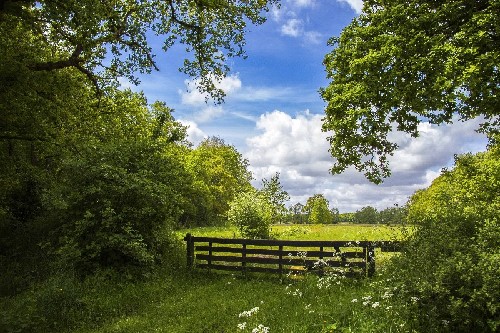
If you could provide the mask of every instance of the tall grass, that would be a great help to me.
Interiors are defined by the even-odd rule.
[[[404,321],[404,311],[410,311],[412,303],[410,297],[407,304],[395,305],[391,296],[397,293],[383,274],[373,279],[348,279],[333,275],[320,277],[311,275],[296,279],[257,274],[244,277],[238,274],[222,273],[208,273],[204,271],[189,271],[183,266],[165,270],[143,281],[129,281],[115,273],[105,272],[81,281],[69,275],[58,275],[17,296],[0,299],[0,332],[70,332],[87,333],[110,332],[277,332],[410,332],[412,326]],[[317,227],[302,235],[298,234],[292,237],[332,237],[334,227]],[[280,226],[278,231],[283,232],[287,229]],[[196,235],[202,235],[197,229]],[[345,234],[349,239],[352,234]]]

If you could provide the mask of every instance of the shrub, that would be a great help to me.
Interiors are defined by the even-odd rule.
[[[231,203],[228,213],[228,221],[237,227],[243,237],[252,238],[269,238],[270,234],[270,225],[272,221],[273,212],[273,208],[268,201],[261,195],[253,191],[239,194]]]
[[[409,241],[406,249],[399,261],[395,276],[406,291],[400,295],[407,299],[414,297],[419,301],[411,306],[416,310],[409,312],[415,325],[424,331],[481,332],[492,332],[500,330],[500,307],[498,301],[500,297],[500,267],[499,263],[500,243],[500,195],[500,150],[497,145],[486,152],[475,155],[468,154],[456,158],[455,168],[451,171],[445,171],[432,184],[428,189],[416,193],[410,200],[408,221],[418,225],[418,230]]]

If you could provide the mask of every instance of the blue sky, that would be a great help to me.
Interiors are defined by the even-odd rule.
[[[393,137],[401,147],[392,160],[393,176],[380,186],[370,184],[362,175],[351,169],[341,175],[331,176],[328,171],[333,162],[328,152],[327,134],[320,131],[324,104],[317,91],[328,84],[322,62],[325,54],[332,49],[326,44],[330,37],[339,35],[342,30],[361,10],[363,0],[282,0],[281,8],[269,11],[267,22],[260,26],[248,26],[246,51],[248,59],[232,59],[228,62],[233,72],[219,85],[228,93],[223,105],[206,104],[204,97],[193,87],[194,81],[178,71],[185,56],[182,45],[174,47],[166,53],[156,52],[160,71],[141,77],[142,83],[133,90],[143,90],[149,101],[162,100],[175,110],[174,116],[189,127],[190,140],[196,144],[208,136],[218,136],[234,146],[249,160],[255,180],[253,184],[259,187],[261,178],[269,178],[279,171],[282,185],[292,197],[289,204],[306,201],[308,197],[320,192],[329,199],[331,207],[336,207],[342,212],[354,211],[368,205],[381,209],[396,204],[403,204],[415,190],[428,186],[442,168],[452,164],[453,154],[485,150],[485,137],[474,132],[479,120],[437,127],[425,123],[421,124],[422,136],[414,141],[402,133],[394,133]]]

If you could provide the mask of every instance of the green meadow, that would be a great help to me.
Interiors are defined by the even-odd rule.
[[[344,240],[348,241],[353,240],[400,240],[410,233],[412,228],[408,226],[397,225],[393,226],[368,224],[367,225],[359,224],[331,224],[325,225],[321,224],[309,225],[284,225],[275,225],[271,226],[271,237],[278,239],[305,240]],[[236,227],[206,227],[200,228],[185,229],[178,231],[178,235],[184,235],[190,233],[195,236],[235,238],[239,236]]]
[[[298,279],[280,278],[274,275],[257,274],[245,276],[223,272],[209,272],[197,269],[187,270],[184,266],[184,253],[182,247],[175,253],[178,263],[168,267],[162,272],[138,282],[128,281],[127,277],[108,271],[81,282],[70,276],[59,276],[32,287],[29,291],[15,297],[2,299],[0,309],[3,320],[0,332],[77,332],[81,333],[114,332],[330,332],[407,332],[412,330],[394,312],[409,309],[394,306],[391,302],[391,296],[395,291],[383,273],[385,265],[378,266],[376,277],[369,279],[349,279],[334,275],[321,277],[312,275]],[[273,226],[273,237],[283,239],[376,240],[390,240],[401,239],[407,231],[402,227],[343,225],[310,225],[290,226]],[[236,230],[229,228],[202,228],[178,231],[179,241],[187,231],[197,236],[232,237],[236,235]]]

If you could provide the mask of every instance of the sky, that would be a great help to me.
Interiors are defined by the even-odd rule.
[[[324,56],[332,49],[327,44],[328,39],[339,34],[362,10],[362,0],[282,0],[280,8],[273,8],[267,15],[267,22],[260,26],[249,26],[246,38],[247,59],[232,59],[228,62],[233,71],[219,85],[227,94],[224,104],[205,103],[205,97],[193,88],[196,82],[178,71],[185,56],[182,46],[177,46],[164,53],[159,51],[156,58],[160,71],[141,77],[142,83],[133,90],[142,90],[150,102],[161,100],[175,110],[174,117],[188,127],[189,138],[195,145],[208,136],[218,136],[236,148],[249,161],[254,180],[253,185],[259,188],[263,178],[270,179],[276,172],[280,172],[280,182],[291,197],[289,205],[306,202],[307,198],[316,194],[322,194],[329,200],[331,208],[337,208],[341,212],[354,212],[365,206],[371,206],[380,210],[395,204],[403,205],[416,190],[427,187],[439,175],[442,168],[452,166],[454,154],[484,151],[487,139],[474,131],[478,126],[479,120],[436,126],[423,122],[419,127],[422,136],[414,140],[404,133],[396,132],[390,135],[401,146],[391,159],[392,176],[381,185],[373,185],[354,169],[348,169],[344,174],[332,175],[328,172],[334,162],[328,151],[327,133],[321,131],[325,104],[317,91],[329,83],[322,63]]]

